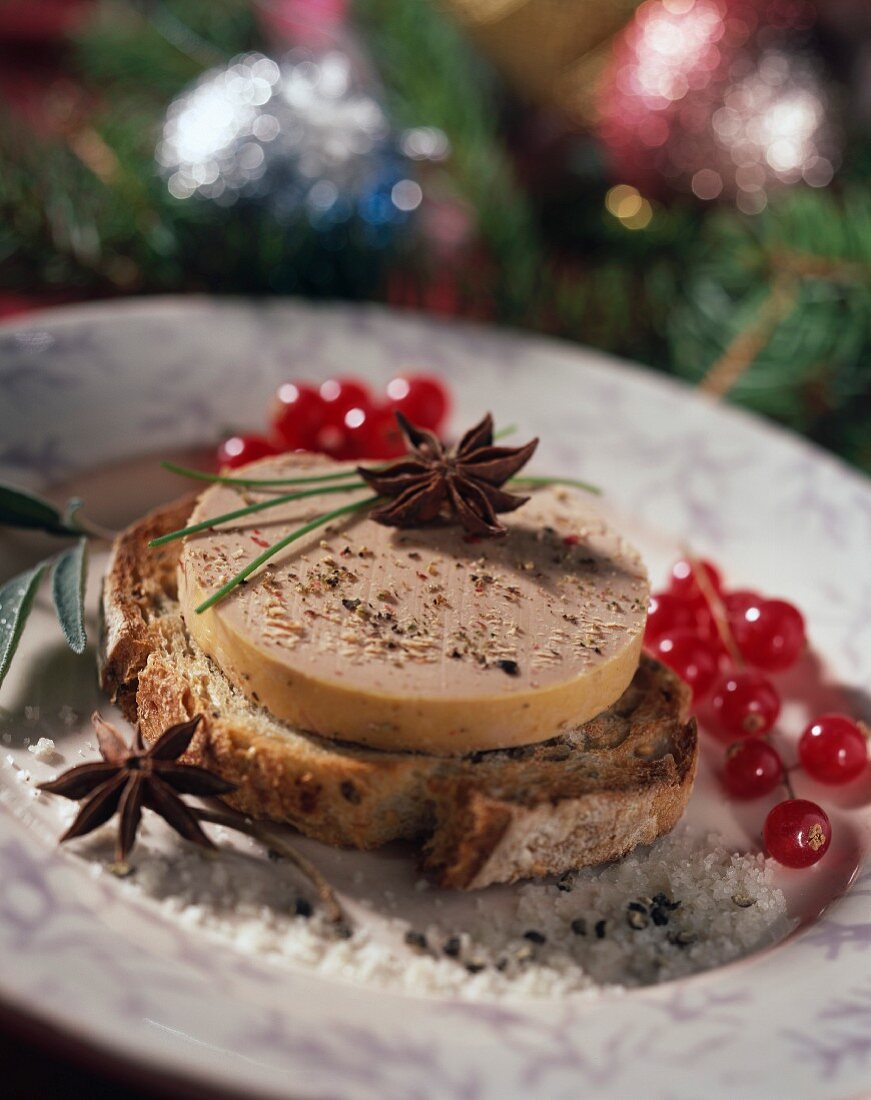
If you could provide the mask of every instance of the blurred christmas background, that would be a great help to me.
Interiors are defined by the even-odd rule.
[[[775,418],[871,471],[871,4],[864,0],[405,0],[0,0],[0,314],[7,316],[46,305],[121,295],[193,291],[369,300],[552,334],[638,360]]]

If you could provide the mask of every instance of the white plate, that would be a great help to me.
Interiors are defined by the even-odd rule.
[[[70,746],[85,726],[58,718],[65,701],[82,710],[97,700],[90,664],[66,653],[47,612],[39,606],[0,702],[8,738],[0,781],[0,994],[7,1005],[139,1066],[256,1096],[439,1097],[571,1096],[677,1098],[787,1095],[820,1099],[865,1094],[871,1073],[871,876],[867,870],[869,784],[838,792],[799,787],[831,809],[837,842],[817,869],[780,876],[802,928],[785,945],[696,978],[626,994],[533,1003],[474,1004],[372,991],[242,955],[138,905],[111,876],[93,876],[84,860],[55,848],[43,804],[17,776],[22,765],[43,776],[22,739],[47,734]],[[36,486],[81,485],[108,523],[128,519],[176,489],[139,459],[211,443],[223,427],[258,428],[271,390],[280,379],[353,372],[381,382],[400,367],[441,370],[457,394],[461,423],[486,410],[543,438],[537,468],[599,482],[658,577],[683,541],[723,564],[731,582],[793,598],[807,615],[815,654],[784,687],[796,699],[783,720],[793,734],[808,711],[834,705],[868,716],[868,698],[860,689],[871,680],[871,489],[858,475],[793,437],[667,380],[593,353],[544,340],[362,308],[204,301],[187,299],[90,306],[44,314],[0,329],[0,478]],[[691,812],[724,817],[735,836],[759,833],[761,807],[726,808],[707,768]],[[33,541],[5,533],[0,538],[0,576],[7,576],[33,556]]]

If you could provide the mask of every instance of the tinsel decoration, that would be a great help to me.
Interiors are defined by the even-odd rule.
[[[55,138],[15,111],[0,112],[0,286],[13,295],[9,308],[49,295],[67,300],[109,294],[198,292],[376,298],[555,334],[669,371],[775,418],[871,471],[869,341],[871,337],[871,214],[867,187],[871,149],[860,128],[862,28],[867,25],[867,0],[828,0],[821,13],[828,35],[813,34],[846,84],[850,142],[833,187],[765,184],[766,209],[750,218],[730,202],[663,202],[606,173],[598,146],[588,136],[542,172],[547,144],[526,142],[519,158],[517,119],[507,132],[503,89],[464,30],[476,16],[475,43],[510,30],[514,48],[536,54],[540,35],[520,31],[512,13],[554,26],[551,46],[563,44],[570,73],[588,86],[578,59],[596,20],[570,37],[568,18],[608,5],[597,0],[354,0],[352,28],[336,34],[345,0],[227,0],[205,5],[198,0],[114,0],[99,4],[76,35],[73,55],[85,111]],[[310,228],[308,205],[291,206],[302,218],[285,227],[256,192],[270,181],[259,179],[228,196],[229,210],[210,198],[177,199],[154,171],[154,143],[172,99],[192,90],[199,75],[253,50],[284,55],[271,21],[266,37],[257,13],[281,14],[292,31],[302,21],[308,33],[314,6],[334,14],[328,34],[303,40],[314,55],[330,47],[370,61],[380,83],[365,77],[359,84],[393,125],[434,127],[402,134],[403,171],[425,192],[412,224],[391,234],[395,248],[371,248],[371,229],[360,217],[324,233]],[[798,58],[806,33],[796,19],[804,0],[782,0],[775,20],[771,0],[760,0],[747,51],[778,50]],[[841,37],[855,50],[856,66],[831,49],[831,23],[842,13]],[[664,107],[666,122],[694,103],[694,88]],[[673,178],[655,172],[653,181],[670,198]],[[420,164],[444,154],[449,141],[450,156],[438,171]],[[667,0],[672,16],[691,7],[689,0]],[[622,29],[634,0],[613,0],[623,14]],[[728,26],[716,49],[725,51],[734,28]],[[461,21],[444,17],[462,6]]]
[[[813,6],[802,0],[647,0],[615,43],[610,64],[599,91],[599,132],[617,179],[650,194],[689,192],[703,200],[732,200],[742,213],[755,214],[765,208],[771,190],[800,183],[822,188],[830,182],[841,159],[842,138],[838,124],[835,97],[805,39],[814,18]]]
[[[421,203],[422,192],[383,108],[353,68],[350,56],[337,49],[314,53],[297,49],[278,61],[257,52],[238,56],[226,67],[209,70],[173,101],[167,112],[156,156],[171,194],[179,200],[202,199],[226,207],[242,200],[261,204],[280,224],[304,218],[318,231],[356,219],[366,227],[373,243],[386,243]]]

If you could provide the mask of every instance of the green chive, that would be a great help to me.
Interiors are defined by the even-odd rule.
[[[272,479],[242,478],[229,475],[214,474],[180,465],[170,461],[162,461],[161,466],[166,470],[187,478],[213,483],[247,486],[283,486],[317,484],[341,480],[349,475],[351,471],[295,478],[282,478]],[[494,434],[494,442],[518,431],[518,426],[513,424],[501,429]],[[379,472],[390,467],[388,466],[373,467],[372,472]],[[398,461],[407,456],[400,456],[393,461]]]
[[[320,516],[302,527],[294,531],[265,550],[254,559],[221,588],[196,608],[196,613],[201,613],[219,602],[262,565],[277,553],[300,538],[342,516],[369,506],[381,499],[377,495],[361,501],[343,506]]]
[[[228,522],[287,503],[306,498],[325,494],[360,490],[368,487],[362,482],[349,482],[341,485],[320,487],[278,496],[210,519],[166,534],[149,541],[149,547],[157,547],[191,534],[210,529],[222,523]]]
[[[178,465],[171,462],[165,461],[160,464],[169,471],[185,477],[207,482],[245,486],[277,486],[317,484],[324,482],[338,481],[351,475],[355,471],[349,470],[339,473],[297,478],[261,479],[240,478],[226,475],[217,475]]]
[[[510,484],[515,485],[527,485],[531,487],[546,487],[552,485],[561,485],[578,488],[597,495],[601,495],[603,491],[599,487],[580,480],[556,477],[519,477],[511,479]]]

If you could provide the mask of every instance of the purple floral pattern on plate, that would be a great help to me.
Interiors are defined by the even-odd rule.
[[[786,1095],[819,1099],[865,1094],[871,1070],[871,873],[863,867],[852,888],[813,925],[780,948],[717,972],[624,996],[609,994],[538,1004],[469,1004],[372,992],[229,952],[121,896],[111,877],[90,878],[8,805],[0,787],[0,997],[117,1054],[204,1082],[218,1082],[252,1096],[500,1099],[509,1096],[682,1098]],[[698,550],[728,561],[734,577],[795,597],[806,612],[829,678],[854,688],[859,712],[869,704],[860,688],[871,681],[871,579],[866,561],[871,538],[871,488],[860,476],[788,434],[661,378],[591,352],[552,342],[368,308],[161,299],[57,311],[0,328],[0,476],[36,486],[139,453],[209,442],[227,422],[241,428],[261,426],[266,395],[281,378],[359,372],[381,382],[401,367],[432,366],[448,378],[464,411],[491,407],[501,422],[521,420],[525,431],[544,436],[538,464],[608,485],[609,505],[663,537],[662,566],[673,543],[689,539]]]

